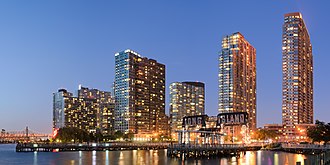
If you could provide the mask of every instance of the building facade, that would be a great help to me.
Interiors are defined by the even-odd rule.
[[[157,131],[157,118],[165,113],[165,65],[159,63],[155,60],[146,58],[131,50],[126,50],[115,54],[115,81],[114,85],[115,97],[115,127],[116,131],[120,131],[126,133],[134,133],[136,137],[153,136]]]
[[[241,33],[237,32],[230,35],[224,37],[222,41],[222,50],[219,56],[219,69],[218,82],[219,86],[218,109],[219,113],[238,112],[247,112],[249,117],[248,126],[250,130],[256,130],[256,50],[244,37]]]
[[[284,139],[279,139],[283,137],[281,136],[283,133],[283,125],[279,124],[265,124],[264,126],[264,130],[269,131],[273,131],[277,136],[275,139],[279,141],[282,140]]]
[[[293,137],[297,124],[313,124],[313,61],[312,48],[308,31],[301,14],[299,13],[288,13],[290,14],[285,14],[284,19],[282,41],[282,71],[283,75],[282,88],[282,123],[284,127],[284,136],[289,137]]]
[[[97,125],[95,126],[100,129],[101,133],[104,135],[109,135],[114,133],[114,106],[115,108],[114,100],[111,94],[111,92],[98,90],[99,89],[90,89],[86,87],[81,87],[83,86],[79,85],[78,94],[78,98],[82,99],[82,101],[89,102],[87,101],[92,101],[96,102],[97,106],[94,107],[96,116],[94,117],[96,118],[91,118],[88,120],[96,121]]]
[[[57,129],[65,127],[73,127],[82,129],[91,133],[95,133],[98,131],[105,135],[113,133],[113,121],[114,102],[111,96],[110,92],[106,92],[95,89],[90,89],[80,86],[76,96],[64,89],[61,89],[57,92],[53,94],[53,128]]]
[[[182,120],[184,116],[204,115],[205,113],[205,87],[204,83],[200,82],[175,82],[170,84],[170,119],[171,133],[172,137],[175,137],[175,131],[178,130],[182,130]]]
[[[64,89],[59,89],[58,92],[54,93],[53,94],[53,128],[61,128],[65,127],[68,123],[66,116],[68,107],[72,108],[71,107],[77,102],[77,99],[73,99],[73,94]]]

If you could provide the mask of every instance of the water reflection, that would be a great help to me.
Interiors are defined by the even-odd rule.
[[[274,165],[279,165],[279,162],[278,153],[274,153]]]
[[[37,165],[38,163],[38,157],[37,156],[38,152],[36,151],[34,151],[34,162],[33,160],[34,163],[32,164]]]
[[[96,157],[96,151],[92,151],[92,164],[95,165],[97,164]]]
[[[301,162],[301,164],[304,164],[304,159],[306,159],[305,156],[304,156],[300,154],[296,154],[295,157],[295,161],[297,162]]]
[[[5,163],[3,162],[4,158],[4,153],[0,153],[0,164],[28,164],[39,165],[48,164],[55,165],[59,164],[72,165],[82,165],[86,164],[97,165],[108,164],[131,165],[201,165],[205,164],[210,165],[255,165],[253,164],[262,165],[268,164],[273,165],[288,165],[295,164],[299,161],[303,165],[304,161],[307,157],[303,155],[280,152],[262,151],[246,152],[237,157],[208,158],[200,159],[188,158],[184,159],[167,157],[167,150],[134,150],[130,151],[95,151],[89,152],[85,151],[71,152],[61,152],[53,153],[49,152],[19,153],[12,151],[6,157],[11,154],[14,160],[14,161]]]
[[[118,164],[120,165],[124,165],[125,164],[124,161],[124,156],[123,151],[120,151],[119,159],[118,162],[119,160]]]
[[[82,151],[79,151],[79,165],[82,165]]]
[[[261,156],[261,151],[257,151],[257,158],[258,162],[257,160],[258,164],[261,164],[262,157]]]
[[[105,152],[106,157],[105,155],[106,158],[105,161],[105,164],[109,164],[109,151],[107,149]]]

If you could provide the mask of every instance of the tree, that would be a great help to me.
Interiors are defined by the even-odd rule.
[[[126,134],[122,137],[125,139],[129,141],[132,141],[134,137],[134,133],[130,132]]]
[[[119,139],[124,137],[124,133],[123,133],[120,131],[116,131],[114,134],[115,139]]]
[[[63,142],[88,142],[90,139],[87,132],[78,128],[70,127],[62,127],[64,128],[60,128],[57,135],[55,139],[57,140],[61,140]]]
[[[318,120],[316,120],[315,125],[314,127],[311,127],[307,129],[307,136],[311,139],[313,143],[316,142],[322,142],[323,140],[324,144],[325,144],[330,141],[330,123],[325,124],[325,122],[322,122]]]
[[[253,139],[262,140],[273,139],[279,135],[274,131],[272,130],[259,129],[255,132],[254,133],[252,137]]]

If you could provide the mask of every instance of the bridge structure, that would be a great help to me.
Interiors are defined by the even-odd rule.
[[[12,142],[23,141],[27,142],[32,141],[37,141],[49,139],[51,138],[51,134],[47,134],[38,132],[30,129],[27,126],[25,129],[17,131],[5,131],[3,128],[2,131],[0,133],[0,143],[5,142]]]

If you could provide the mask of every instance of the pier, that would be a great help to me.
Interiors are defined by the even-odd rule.
[[[328,151],[330,151],[330,145],[325,145],[307,144],[288,144],[282,143],[281,146],[281,150],[287,152],[295,153],[308,154],[319,154]]]
[[[326,165],[330,165],[330,145],[325,145],[307,144],[290,144],[282,143],[281,146],[281,151],[293,153],[297,153],[310,155],[314,155],[311,159],[307,160],[307,159],[304,160],[304,164],[315,164]],[[297,164],[301,164],[299,163],[297,162]]]
[[[251,145],[231,144],[200,144],[194,145],[177,144],[169,146],[169,147],[167,151],[167,155],[171,157],[200,157],[224,156],[236,156],[240,155],[240,153],[247,151],[256,151],[261,149],[261,145]]]
[[[21,143],[17,144],[16,148],[16,152],[36,152],[34,151],[41,152],[55,152],[74,151],[104,151],[109,150],[107,151],[126,150],[151,150],[164,149],[168,148],[169,144],[170,143],[134,143],[128,142],[126,143],[91,143],[87,144],[77,143]]]

